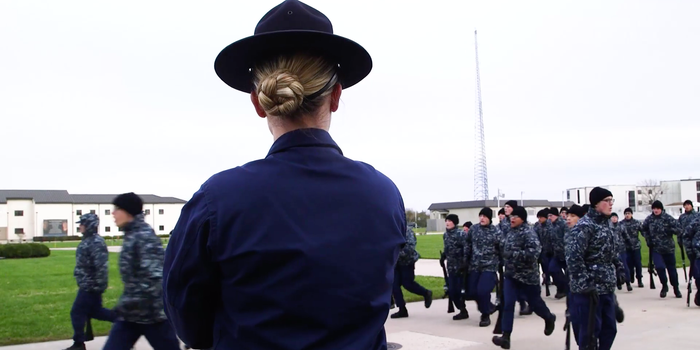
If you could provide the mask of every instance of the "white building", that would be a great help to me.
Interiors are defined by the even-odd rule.
[[[478,214],[482,208],[487,207],[493,210],[493,223],[497,224],[499,221],[497,213],[505,204],[509,200],[479,200],[455,202],[437,203],[431,204],[429,208],[431,218],[428,222],[428,226],[427,231],[434,232],[445,231],[444,219],[450,214],[456,214],[461,221],[458,225],[462,226],[465,222],[470,221],[474,224],[478,223],[479,219]],[[541,210],[546,208],[555,207],[559,209],[563,206],[569,207],[575,203],[571,202],[553,201],[543,200],[517,200],[518,205],[524,207],[528,214],[528,222],[536,222],[536,213]]]
[[[613,207],[613,211],[621,217],[625,209],[629,207],[633,210],[635,218],[645,218],[651,211],[651,203],[655,200],[660,200],[664,205],[666,212],[677,218],[683,211],[682,205],[685,200],[690,200],[694,202],[693,206],[700,209],[700,179],[683,180],[661,181],[657,186],[635,185],[615,185],[597,186],[607,189],[612,192],[615,200]],[[594,186],[589,187],[582,187],[567,189],[566,194],[567,199],[579,205],[590,204],[589,195]]]
[[[20,239],[31,241],[34,237],[49,236],[72,236],[80,234],[76,222],[82,214],[91,213],[97,214],[100,219],[99,235],[112,236],[122,235],[121,231],[115,226],[111,213],[114,206],[110,203],[117,195],[70,194],[64,190],[0,190],[0,241],[16,241]],[[167,234],[175,227],[182,208],[187,201],[171,197],[161,197],[154,195],[139,195],[144,202],[144,211],[146,222],[152,226],[157,234]]]

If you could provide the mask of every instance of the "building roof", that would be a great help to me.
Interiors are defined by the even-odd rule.
[[[428,210],[433,211],[463,209],[476,208],[504,206],[508,199],[503,199],[499,201],[493,200],[478,200],[454,202],[436,203],[431,204]],[[523,200],[522,206],[527,207],[561,207],[562,203],[561,201],[538,200]],[[576,203],[567,200],[564,205],[568,207]],[[514,200],[520,205],[520,200]]]
[[[104,204],[111,203],[113,199],[118,195],[114,194],[70,194],[65,190],[0,190],[0,203],[7,203],[7,199],[26,199],[33,200],[38,204]],[[150,194],[139,194],[145,204],[177,204],[186,203],[186,201],[173,197],[162,197]]]

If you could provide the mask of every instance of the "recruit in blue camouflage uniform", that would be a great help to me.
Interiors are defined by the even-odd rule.
[[[134,216],[134,220],[124,227],[125,231],[122,248],[119,259],[119,268],[124,286],[124,290],[114,310],[126,321],[130,322],[146,324],[161,322],[166,320],[162,295],[162,284],[164,251],[162,241],[145,221],[142,213]]]
[[[85,228],[82,241],[79,244],[76,250],[76,265],[74,271],[74,275],[80,289],[87,292],[95,292],[102,293],[107,289],[108,283],[108,275],[109,265],[108,261],[109,253],[104,239],[97,234],[99,223],[99,217],[95,214],[88,213],[81,216],[80,221]]]
[[[565,260],[564,238],[567,228],[566,222],[560,217],[551,223],[551,227],[549,232],[549,236],[551,240],[552,247],[554,255],[560,262]]]
[[[691,223],[700,216],[693,208],[691,211],[682,213],[678,219],[681,229],[681,237],[682,242],[687,254],[692,261],[698,255],[694,255],[694,250],[692,246],[692,239],[690,238],[686,239],[686,230]]]
[[[501,239],[502,235],[498,227],[491,224],[484,226],[477,224],[472,226],[465,238],[465,255],[467,259],[468,272],[497,272],[499,263]]]
[[[537,236],[530,226],[524,223],[519,226],[511,229],[503,242],[504,270],[505,277],[506,276],[528,285],[540,285],[538,260],[541,252],[541,246]]]
[[[618,273],[624,276],[624,267],[619,258],[617,243],[615,234],[609,224],[609,218],[598,212],[593,208],[589,208],[588,214],[582,218],[578,222],[568,233],[566,239],[565,253],[570,281],[570,289],[572,293],[584,294],[590,291],[594,286],[599,295],[615,293]]]
[[[626,250],[627,245],[626,242],[628,241],[626,229],[624,231],[622,226],[619,222],[614,224],[611,220],[609,224],[615,235],[617,252],[619,254],[626,254],[627,248]]]
[[[621,232],[622,236],[624,240],[626,250],[633,251],[641,248],[641,242],[639,238],[639,233],[641,230],[641,222],[635,219],[624,219],[618,222],[618,228]]]
[[[553,249],[551,235],[552,229],[552,225],[550,220],[545,220],[544,223],[537,222],[533,225],[533,229],[536,233],[540,242],[542,249],[543,253],[548,256],[553,256]]]
[[[652,248],[654,252],[664,255],[667,254],[675,254],[675,243],[673,236],[681,233],[680,225],[679,222],[666,212],[663,212],[659,215],[650,214],[644,221],[642,225],[642,232],[647,241],[647,245]]]
[[[456,227],[443,233],[444,251],[447,263],[447,270],[452,274],[457,272],[464,262],[465,254],[466,233]]]
[[[404,245],[403,249],[399,251],[398,264],[404,266],[409,266],[415,263],[420,257],[419,253],[416,250],[417,240],[414,232],[409,226],[405,233],[406,244]]]

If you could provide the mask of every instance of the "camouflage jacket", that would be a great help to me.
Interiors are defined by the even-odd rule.
[[[504,272],[506,276],[514,279],[528,285],[540,285],[538,260],[541,253],[541,246],[536,234],[527,223],[524,223],[515,228],[511,228],[503,241]]]
[[[455,273],[464,262],[465,254],[464,250],[465,246],[466,234],[461,230],[457,228],[453,228],[452,230],[447,230],[443,235],[444,249],[444,253],[446,257],[447,265],[447,270],[452,273]]]
[[[502,238],[504,240],[508,233],[511,229],[511,225],[510,216],[505,216],[504,220],[500,221],[498,224],[499,231],[501,232]]]
[[[631,251],[641,249],[641,243],[639,237],[639,233],[641,230],[641,222],[635,219],[624,219],[618,222],[618,229],[623,231],[622,236],[626,240],[624,241],[626,250]]]
[[[83,237],[76,250],[76,263],[74,273],[79,288],[84,291],[102,293],[107,289],[108,283],[108,274],[109,266],[108,259],[109,255],[106,243],[103,238],[97,235],[96,228],[85,232]]]
[[[399,253],[398,262],[399,265],[408,266],[413,264],[419,259],[420,255],[416,250],[417,240],[415,234],[411,228],[407,228],[405,235],[406,243],[403,248]]]
[[[476,224],[471,227],[466,236],[465,241],[465,254],[469,272],[497,272],[500,256],[501,232],[497,227],[491,224],[487,226],[483,226]]]
[[[124,235],[122,249],[119,259],[119,268],[124,286],[124,290],[114,310],[128,322],[147,324],[160,322],[166,320],[162,294],[163,263],[164,253],[162,242],[155,234],[151,226],[146,223],[142,214],[138,214],[133,221],[124,227]]]
[[[698,215],[688,224],[684,231],[683,236],[683,242],[686,247],[687,251],[687,255],[691,258],[690,260],[696,259],[700,258],[700,215]]]
[[[675,243],[673,236],[681,233],[680,225],[679,222],[670,215],[664,212],[657,216],[653,214],[649,215],[644,221],[642,225],[642,232],[646,240],[648,246],[652,248],[656,252],[660,254],[675,254]]]
[[[594,286],[599,294],[612,294],[616,288],[618,272],[624,273],[624,266],[619,258],[617,245],[619,244],[609,223],[609,218],[590,207],[588,214],[579,220],[577,224],[567,233],[565,249],[566,262],[570,281],[570,290],[574,293],[581,293]]]
[[[686,229],[696,218],[700,217],[700,215],[694,209],[689,212],[685,212],[681,214],[678,220],[680,225],[682,234],[681,233],[681,238],[684,248],[688,251],[692,250],[692,245],[689,239],[686,243],[685,234]]]
[[[542,249],[543,253],[548,254],[553,254],[553,249],[550,235],[552,228],[551,221],[547,220],[542,225],[539,221],[534,224],[533,229],[536,233],[540,242]]]
[[[617,224],[610,221],[609,222],[610,227],[615,235],[617,253],[620,254],[626,253],[626,244],[625,242],[629,240],[626,236],[626,231],[622,229],[622,225],[620,225],[619,220]]]
[[[556,221],[552,223],[550,232],[550,236],[552,244],[554,255],[559,261],[564,261],[565,259],[564,237],[567,227],[565,222],[560,216]]]

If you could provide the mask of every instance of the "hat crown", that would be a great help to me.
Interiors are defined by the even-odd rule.
[[[333,28],[331,22],[323,13],[297,0],[287,0],[267,12],[256,26],[254,34],[256,35],[274,32],[298,30],[303,30],[314,31],[333,34]]]

